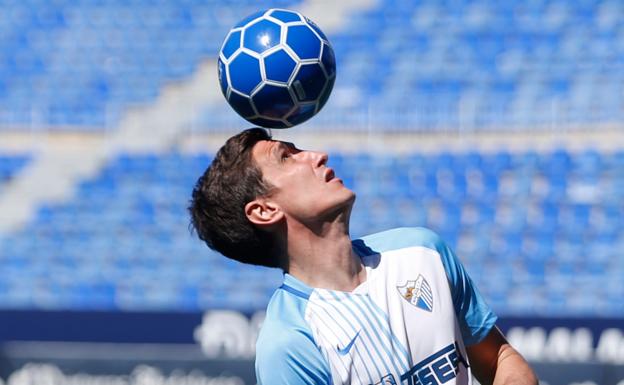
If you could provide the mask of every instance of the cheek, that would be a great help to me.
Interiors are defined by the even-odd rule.
[[[300,181],[291,180],[289,184],[280,190],[277,197],[284,210],[292,214],[306,217],[318,211],[320,205],[322,206],[327,199],[327,195],[319,185],[308,182],[304,179]]]

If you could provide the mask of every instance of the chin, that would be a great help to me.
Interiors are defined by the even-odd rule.
[[[349,217],[352,210],[353,205],[355,201],[355,193],[350,190],[345,190],[349,193],[345,193],[339,200],[337,199],[334,204],[329,205],[327,210],[324,210],[324,212],[321,216],[329,218],[335,218],[339,216],[344,216]]]
[[[347,189],[348,193],[349,194],[345,194],[345,198],[342,202],[341,207],[344,209],[348,209],[348,211],[349,215],[351,211],[354,203],[356,199],[356,193],[352,191]]]

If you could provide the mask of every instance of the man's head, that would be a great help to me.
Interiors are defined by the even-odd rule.
[[[327,155],[323,153],[298,150],[293,144],[272,140],[265,130],[256,128],[244,131],[228,140],[218,152],[211,165],[199,179],[194,189],[190,207],[191,221],[200,238],[212,248],[231,258],[242,262],[273,267],[284,267],[285,262],[280,260],[280,241],[284,240],[288,221],[306,225],[332,218],[342,211],[349,211],[355,195],[342,185],[342,181],[334,176],[333,170],[326,166]]]

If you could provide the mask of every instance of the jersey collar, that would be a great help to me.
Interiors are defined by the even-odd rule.
[[[306,299],[309,298],[314,289],[310,287],[298,279],[291,275],[285,272],[284,277],[284,281],[281,288],[290,292],[298,296]]]

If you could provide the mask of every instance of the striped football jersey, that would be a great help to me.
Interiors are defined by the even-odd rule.
[[[310,287],[286,273],[283,284],[273,295],[267,309],[267,314],[257,342],[256,372],[259,385],[298,384],[430,385],[445,384],[472,384],[472,378],[465,346],[479,342],[489,333],[497,318],[486,304],[455,255],[435,233],[423,228],[398,228],[352,241],[354,250],[360,257],[366,269],[368,279],[351,292],[344,292]]]

